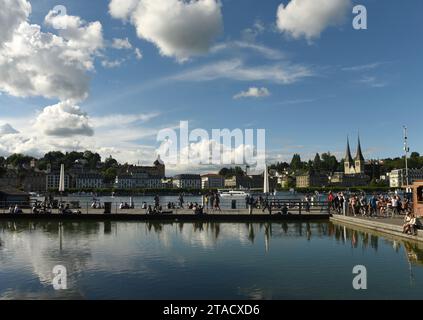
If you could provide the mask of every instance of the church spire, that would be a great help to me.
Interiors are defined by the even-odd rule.
[[[365,161],[364,157],[362,153],[361,143],[360,140],[360,136],[358,136],[358,140],[357,153],[355,159],[356,161],[360,161],[364,162]]]
[[[353,159],[351,153],[349,141],[349,137],[347,137],[347,146],[345,160],[346,163],[353,163]]]

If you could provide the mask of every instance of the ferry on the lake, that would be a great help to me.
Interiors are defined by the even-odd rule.
[[[225,190],[221,189],[223,190],[218,190],[219,195],[222,197],[242,198],[248,197],[249,193],[243,190]]]

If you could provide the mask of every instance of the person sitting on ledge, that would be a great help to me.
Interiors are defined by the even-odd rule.
[[[194,212],[196,215],[201,215],[205,212],[203,212],[203,207],[201,205],[197,205],[196,207],[195,205]]]
[[[13,211],[14,214],[19,214],[23,213],[22,209],[20,209],[20,207],[16,204]]]
[[[411,215],[410,228],[410,234],[416,236],[417,236],[417,220],[415,215],[413,214]]]
[[[404,217],[403,233],[408,234],[416,235],[417,231],[417,220],[413,214],[409,213],[407,213],[405,219]]]
[[[34,214],[38,214],[39,213],[39,209],[38,209],[36,204],[35,203],[32,207],[32,213]]]
[[[72,210],[70,208],[69,204],[66,204],[65,208],[62,210],[62,214],[72,214]]]
[[[286,204],[286,202],[283,206],[282,211],[281,211],[283,215],[288,215],[288,208]]]
[[[404,219],[403,229],[403,233],[407,233],[409,230],[409,224],[411,220],[411,213],[407,213]]]

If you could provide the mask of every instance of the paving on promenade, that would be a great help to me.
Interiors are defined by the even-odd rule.
[[[344,224],[361,227],[388,234],[406,239],[417,241],[423,241],[423,230],[419,230],[416,236],[406,234],[402,233],[404,221],[404,216],[388,217],[371,217],[355,216],[332,215],[330,219],[332,222],[337,223]]]

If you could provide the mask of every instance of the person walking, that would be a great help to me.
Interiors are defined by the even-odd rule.
[[[249,207],[250,200],[250,196],[248,193],[245,199],[246,209],[250,208]]]
[[[210,198],[210,206],[212,211],[214,211],[215,201],[215,194],[213,193],[211,193]]]
[[[179,206],[182,210],[184,207],[184,199],[182,194],[180,194],[179,197]]]
[[[209,194],[207,193],[204,197],[205,204],[207,211],[209,208]]]
[[[222,211],[220,207],[220,198],[218,194],[216,194],[215,197],[215,209],[219,211],[219,212],[223,212]]]
[[[253,196],[249,196],[248,199],[248,206],[249,214],[252,215],[253,213],[253,208],[255,201]]]
[[[269,201],[269,198],[267,193],[263,201],[263,205],[262,212],[264,212],[267,208],[268,210],[270,215],[272,214],[271,205]]]

